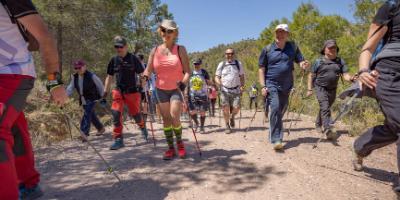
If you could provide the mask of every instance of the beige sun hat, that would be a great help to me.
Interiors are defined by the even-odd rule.
[[[169,30],[175,30],[179,28],[176,23],[175,21],[168,19],[164,19],[160,25],[162,27]]]

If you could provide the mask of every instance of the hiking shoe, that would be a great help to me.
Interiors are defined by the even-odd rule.
[[[177,146],[178,152],[179,157],[182,159],[186,158],[186,151],[184,145],[185,144],[181,141],[179,142],[177,142]]]
[[[176,156],[175,149],[176,148],[171,147],[173,148],[170,148],[164,153],[163,160],[171,160]]]
[[[235,126],[235,122],[234,117],[231,117],[230,120],[230,125],[233,129]]]
[[[144,139],[148,142],[148,132],[147,128],[143,127],[145,128],[141,128],[141,132]]]
[[[104,126],[101,130],[97,130],[99,131],[94,135],[96,136],[100,136],[104,134],[106,130],[105,130]]]
[[[229,124],[226,125],[225,133],[227,134],[231,134],[232,132],[231,128]]]
[[[329,128],[325,131],[327,131],[326,134],[327,141],[328,140],[336,140],[337,136],[336,131],[334,129],[330,128]]]
[[[359,156],[354,150],[353,152],[353,158],[352,162],[354,170],[357,171],[362,171],[363,169],[363,157]]]
[[[275,151],[279,151],[283,149],[283,145],[281,141],[277,141],[279,142],[276,142],[272,145],[274,145],[273,148]]]
[[[201,134],[205,134],[205,129],[203,125],[201,128],[200,126],[200,132]]]
[[[31,188],[27,188],[24,186],[20,186],[19,191],[19,200],[32,200],[37,199],[43,196],[44,194],[39,185],[37,185]]]
[[[110,148],[110,150],[117,150],[126,146],[124,144],[123,142],[123,139],[121,138],[116,138],[114,142]]]

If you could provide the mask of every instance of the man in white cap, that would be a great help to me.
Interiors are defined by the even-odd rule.
[[[275,150],[282,150],[283,146],[282,142],[283,138],[283,124],[282,120],[288,104],[289,94],[293,86],[293,78],[294,62],[298,63],[303,70],[307,69],[310,65],[308,61],[305,60],[300,50],[294,42],[288,41],[289,33],[289,28],[287,24],[279,24],[275,30],[275,41],[271,44],[265,47],[262,51],[259,60],[259,81],[262,88],[262,93],[266,98],[266,103],[270,108],[270,140],[273,145]]]

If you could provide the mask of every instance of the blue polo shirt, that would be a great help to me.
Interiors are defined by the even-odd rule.
[[[275,41],[273,44],[271,44],[269,52],[267,52],[267,46],[263,49],[259,58],[259,64],[260,68],[265,67],[265,78],[266,82],[265,84],[268,88],[273,87],[277,88],[281,91],[289,91],[293,86],[293,78],[294,62],[299,63],[305,60],[299,48],[292,42],[287,42],[283,50],[278,48],[278,47]]]

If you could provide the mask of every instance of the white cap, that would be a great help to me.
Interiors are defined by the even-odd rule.
[[[291,32],[289,30],[289,26],[286,24],[280,24],[276,26],[275,31],[280,29],[286,31],[287,32]]]

